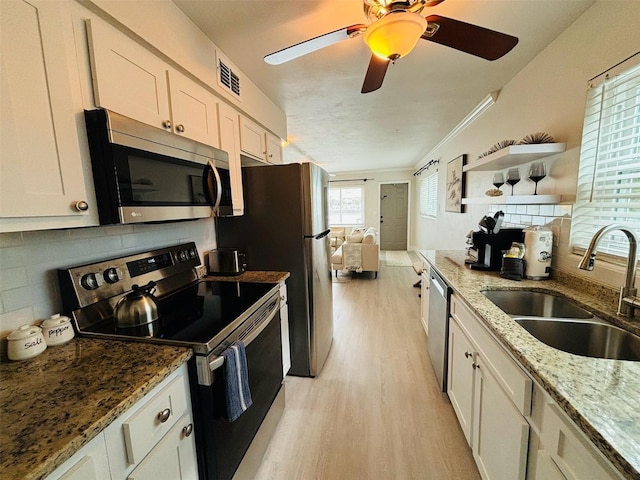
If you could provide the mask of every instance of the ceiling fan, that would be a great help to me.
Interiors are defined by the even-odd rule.
[[[365,14],[371,21],[370,25],[356,24],[318,36],[264,56],[265,62],[275,66],[344,40],[362,35],[372,54],[362,87],[361,93],[369,93],[381,87],[389,64],[408,54],[421,39],[433,42],[492,61],[504,56],[518,43],[519,38],[482,27],[438,15],[424,17],[420,14],[424,7],[430,7],[440,4],[445,0],[363,0]]]

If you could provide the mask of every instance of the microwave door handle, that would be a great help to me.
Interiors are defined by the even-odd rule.
[[[212,207],[215,210],[220,206],[222,194],[222,183],[218,172],[213,162],[214,161],[209,160],[209,165],[214,175],[216,180],[217,192],[216,198]]]

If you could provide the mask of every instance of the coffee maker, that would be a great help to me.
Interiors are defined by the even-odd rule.
[[[524,242],[524,233],[522,228],[503,228],[495,233],[488,233],[480,231],[476,232],[471,232],[471,246],[468,250],[469,257],[464,261],[473,269],[478,270],[497,271],[501,270],[502,264],[503,252],[509,249],[513,242]]]

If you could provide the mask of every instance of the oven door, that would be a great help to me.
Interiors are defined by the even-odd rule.
[[[211,361],[202,356],[195,360],[207,363],[213,370],[212,385],[201,385],[201,380],[195,388],[194,405],[197,414],[195,424],[199,467],[201,479],[210,480],[228,480],[232,478],[280,390],[283,382],[282,361],[281,323],[278,303],[267,302],[269,310],[262,323],[255,326],[255,330],[244,339],[246,352],[250,390],[253,404],[234,422],[229,422],[226,417],[225,385],[223,371],[225,365],[215,355]]]

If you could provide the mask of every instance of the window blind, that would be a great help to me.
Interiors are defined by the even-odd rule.
[[[420,187],[420,215],[423,216],[436,218],[437,212],[437,204],[438,176],[437,171],[422,180]]]
[[[571,232],[572,246],[585,249],[596,231],[602,227],[613,223],[632,228],[640,237],[640,66],[637,58],[634,66],[617,75],[589,88],[587,95],[578,177],[578,185]],[[616,231],[601,240],[597,251],[627,257],[628,241],[624,233]]]

